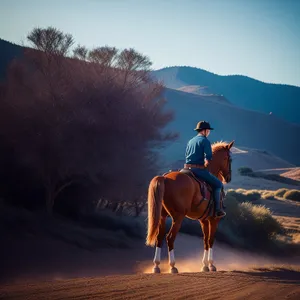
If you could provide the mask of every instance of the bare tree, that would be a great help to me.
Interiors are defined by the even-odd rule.
[[[88,56],[88,52],[89,52],[87,48],[86,47],[81,45],[76,45],[78,46],[74,49],[73,50],[73,57],[81,60],[87,60]]]
[[[118,56],[117,67],[122,71],[123,81],[123,85],[125,88],[128,84],[133,85],[138,84],[141,82],[146,82],[149,78],[149,73],[152,63],[148,57],[138,52],[134,49],[130,48],[131,49],[124,49]]]
[[[115,47],[103,46],[105,47],[99,47],[95,48],[89,52],[89,60],[92,62],[97,63],[105,67],[113,67],[117,57],[118,51]]]
[[[45,29],[36,27],[27,35],[27,38],[35,49],[42,51],[48,54],[53,54],[61,56],[67,56],[68,52],[69,53],[71,46],[75,43],[71,34],[66,34],[59,30],[53,27],[49,27]]]
[[[87,63],[61,57],[59,65],[49,60],[59,52],[51,52],[49,47],[48,52],[27,50],[23,58],[11,65],[5,87],[0,90],[4,100],[0,102],[0,135],[8,146],[12,148],[18,164],[30,172],[45,189],[47,208],[48,212],[52,213],[55,201],[60,193],[75,182],[89,181],[98,185],[103,198],[125,201],[136,198],[143,193],[148,181],[156,173],[158,151],[154,150],[173,140],[176,136],[163,132],[164,127],[172,120],[172,113],[164,111],[163,86],[151,80],[143,81],[139,72],[149,73],[150,62],[133,50],[128,51],[134,56],[127,55],[123,50],[120,60],[116,55],[116,48],[104,48],[99,52],[102,56],[98,63]],[[45,43],[36,38],[36,44],[43,49]],[[98,70],[102,62],[105,66],[105,72]],[[107,74],[117,74],[111,77],[111,81],[107,82]],[[125,89],[123,75],[127,76]],[[84,56],[85,51],[77,51],[80,55]],[[121,70],[116,67],[121,63]]]

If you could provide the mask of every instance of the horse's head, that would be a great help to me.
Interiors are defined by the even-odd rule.
[[[234,141],[228,144],[226,143],[217,143],[212,146],[213,152],[213,169],[210,171],[213,173],[220,179],[224,182],[229,183],[231,180],[231,172],[232,174],[231,165],[232,160],[231,156],[231,152],[230,150],[234,143]]]

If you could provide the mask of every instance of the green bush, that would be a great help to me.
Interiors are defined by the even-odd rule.
[[[247,167],[241,167],[238,169],[238,173],[241,175],[248,175],[253,173],[253,170],[251,168]]]
[[[289,190],[285,192],[283,196],[283,198],[291,200],[298,201],[300,202],[300,191],[298,190]]]

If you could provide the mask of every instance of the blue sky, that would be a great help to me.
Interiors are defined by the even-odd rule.
[[[17,43],[26,42],[26,35],[33,27],[38,26],[42,27],[53,26],[72,34],[77,42],[90,47],[108,45],[120,48],[133,47],[137,50],[149,56],[153,62],[153,69],[176,65],[184,65],[198,67],[220,75],[235,74],[242,74],[266,82],[290,84],[300,86],[300,0],[143,0],[0,0],[0,38]]]

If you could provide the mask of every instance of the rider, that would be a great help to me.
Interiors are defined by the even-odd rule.
[[[190,169],[198,178],[203,180],[207,182],[213,189],[216,206],[216,218],[223,218],[226,214],[220,206],[221,192],[223,185],[221,181],[216,177],[209,172],[205,166],[205,159],[208,167],[208,165],[212,158],[212,149],[210,141],[207,138],[213,128],[211,128],[209,123],[205,121],[200,121],[194,130],[199,133],[189,141],[187,145],[185,154],[186,158],[186,162],[185,167]]]

